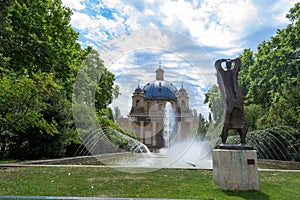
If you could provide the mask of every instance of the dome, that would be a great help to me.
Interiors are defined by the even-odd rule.
[[[173,84],[167,81],[161,80],[154,80],[156,81],[152,81],[146,84],[143,89],[145,99],[174,99],[175,101],[177,94],[178,90],[177,89]]]

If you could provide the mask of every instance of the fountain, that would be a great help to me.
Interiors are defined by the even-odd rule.
[[[130,137],[118,131],[98,126],[96,122],[93,127],[82,127],[88,129],[81,134],[82,142],[85,148],[79,148],[84,151],[88,151],[87,155],[93,155],[102,164],[109,166],[113,166],[120,170],[133,173],[140,172],[146,172],[163,168],[189,168],[193,167],[200,168],[212,168],[211,151],[214,144],[204,141],[194,140],[195,133],[190,135],[187,131],[182,131],[190,137],[182,138],[178,141],[177,134],[177,125],[175,112],[170,102],[166,102],[164,113],[163,130],[163,134],[164,148],[160,149],[159,153],[150,153],[146,145],[141,142]],[[141,168],[137,171],[136,167]],[[124,140],[128,142],[123,143]]]
[[[253,131],[248,133],[247,137],[248,143],[252,146],[257,150],[258,158],[261,159],[277,160],[288,161],[293,161],[298,159],[300,155],[297,149],[299,145],[299,141],[300,135],[296,133],[298,132],[289,127],[272,127],[274,128],[269,128],[262,130]],[[238,136],[231,136],[228,138],[231,143],[238,142]]]
[[[165,144],[165,148],[168,149],[173,142],[176,135],[175,132],[175,112],[170,102],[167,102],[165,108],[164,123],[164,127],[163,136]]]
[[[147,146],[142,143],[141,142],[134,139],[128,136],[117,131],[115,131],[115,133],[124,138],[128,140],[129,141],[126,147],[125,146],[125,150],[130,152],[137,153],[144,153],[149,154],[150,152]]]
[[[104,129],[98,128],[100,129],[93,130],[88,133],[81,135],[83,141],[82,141],[85,148],[79,147],[78,150],[84,151],[86,152],[79,152],[81,156],[82,155],[87,155],[91,154],[94,155],[98,155],[112,153],[128,152],[139,153],[143,153],[147,154],[150,153],[148,147],[139,141],[136,140],[116,130],[108,129]],[[111,138],[115,136],[123,140],[127,141],[125,146],[121,146],[121,144],[114,144],[111,139]],[[75,154],[77,153],[76,151]]]
[[[170,103],[167,103],[165,111],[164,130],[163,134],[165,143],[165,147],[158,152],[154,153],[129,153],[122,155],[112,155],[109,157],[107,157],[101,162],[109,166],[113,166],[122,171],[134,173],[141,172],[147,172],[158,169],[163,168],[189,168],[208,169],[212,169],[212,148],[215,145],[208,141],[201,141],[194,138],[190,138],[183,141],[176,141],[175,116],[174,110],[172,108]],[[134,147],[130,148],[134,150]],[[139,169],[137,172],[137,167]]]
[[[166,145],[160,153],[150,153],[147,147],[142,143],[134,139],[115,130],[109,130],[97,129],[82,137],[84,145],[90,154],[94,155],[100,163],[108,166],[112,166],[122,171],[133,173],[142,173],[164,168],[195,168],[212,169],[211,151],[214,145],[209,142],[196,140],[192,138],[188,140],[177,142],[175,140],[176,133],[174,129],[175,117],[172,117],[174,113],[169,103],[166,109],[166,115],[168,119],[165,120],[164,137]],[[116,146],[109,140],[108,134],[117,136],[128,140],[127,146]]]

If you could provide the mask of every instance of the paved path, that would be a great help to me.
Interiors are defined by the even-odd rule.
[[[88,168],[108,168],[106,167],[112,168],[116,168],[114,169],[121,168],[135,168],[131,166],[116,166],[98,165],[62,165],[46,164],[48,165],[42,164],[32,164],[14,163],[3,163],[5,164],[0,164],[0,167],[69,167]],[[214,169],[210,168],[206,168],[188,167],[171,167],[168,169],[174,169],[183,170],[181,169],[190,170],[207,170],[211,171]],[[300,173],[300,170],[295,170],[277,169],[263,169],[259,168],[258,171],[264,171],[291,172],[296,172]],[[137,168],[154,169],[153,167],[135,167]],[[156,169],[160,169],[162,168],[158,168]]]

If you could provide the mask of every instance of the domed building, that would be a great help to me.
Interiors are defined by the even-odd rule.
[[[158,149],[163,148],[166,144],[163,135],[166,106],[168,102],[171,106],[174,114],[174,123],[172,126],[173,131],[175,134],[174,141],[179,141],[192,136],[191,135],[195,128],[196,123],[189,107],[189,98],[188,94],[182,85],[179,91],[174,84],[168,81],[164,80],[164,71],[159,64],[159,67],[156,71],[156,79],[148,83],[142,88],[138,85],[132,95],[132,105],[131,110],[128,116],[129,120],[129,125],[134,131],[138,139],[147,146],[149,149],[154,151]]]

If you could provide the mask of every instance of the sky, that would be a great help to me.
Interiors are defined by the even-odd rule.
[[[121,95],[113,102],[112,107],[118,106],[123,116],[127,116],[131,107],[131,95],[138,86],[142,87],[147,83],[155,79],[155,71],[160,63],[165,72],[165,79],[175,84],[178,89],[183,86],[188,92],[190,99],[190,107],[207,117],[209,112],[207,105],[203,103],[206,93],[211,86],[217,82],[215,74],[214,63],[219,58],[237,58],[246,47],[255,52],[258,44],[276,34],[277,30],[286,27],[289,22],[286,15],[298,0],[160,0],[62,0],[63,4],[72,9],[71,25],[79,34],[79,41],[83,48],[91,45],[100,53],[100,57],[108,69],[116,75],[116,83],[120,88]]]

